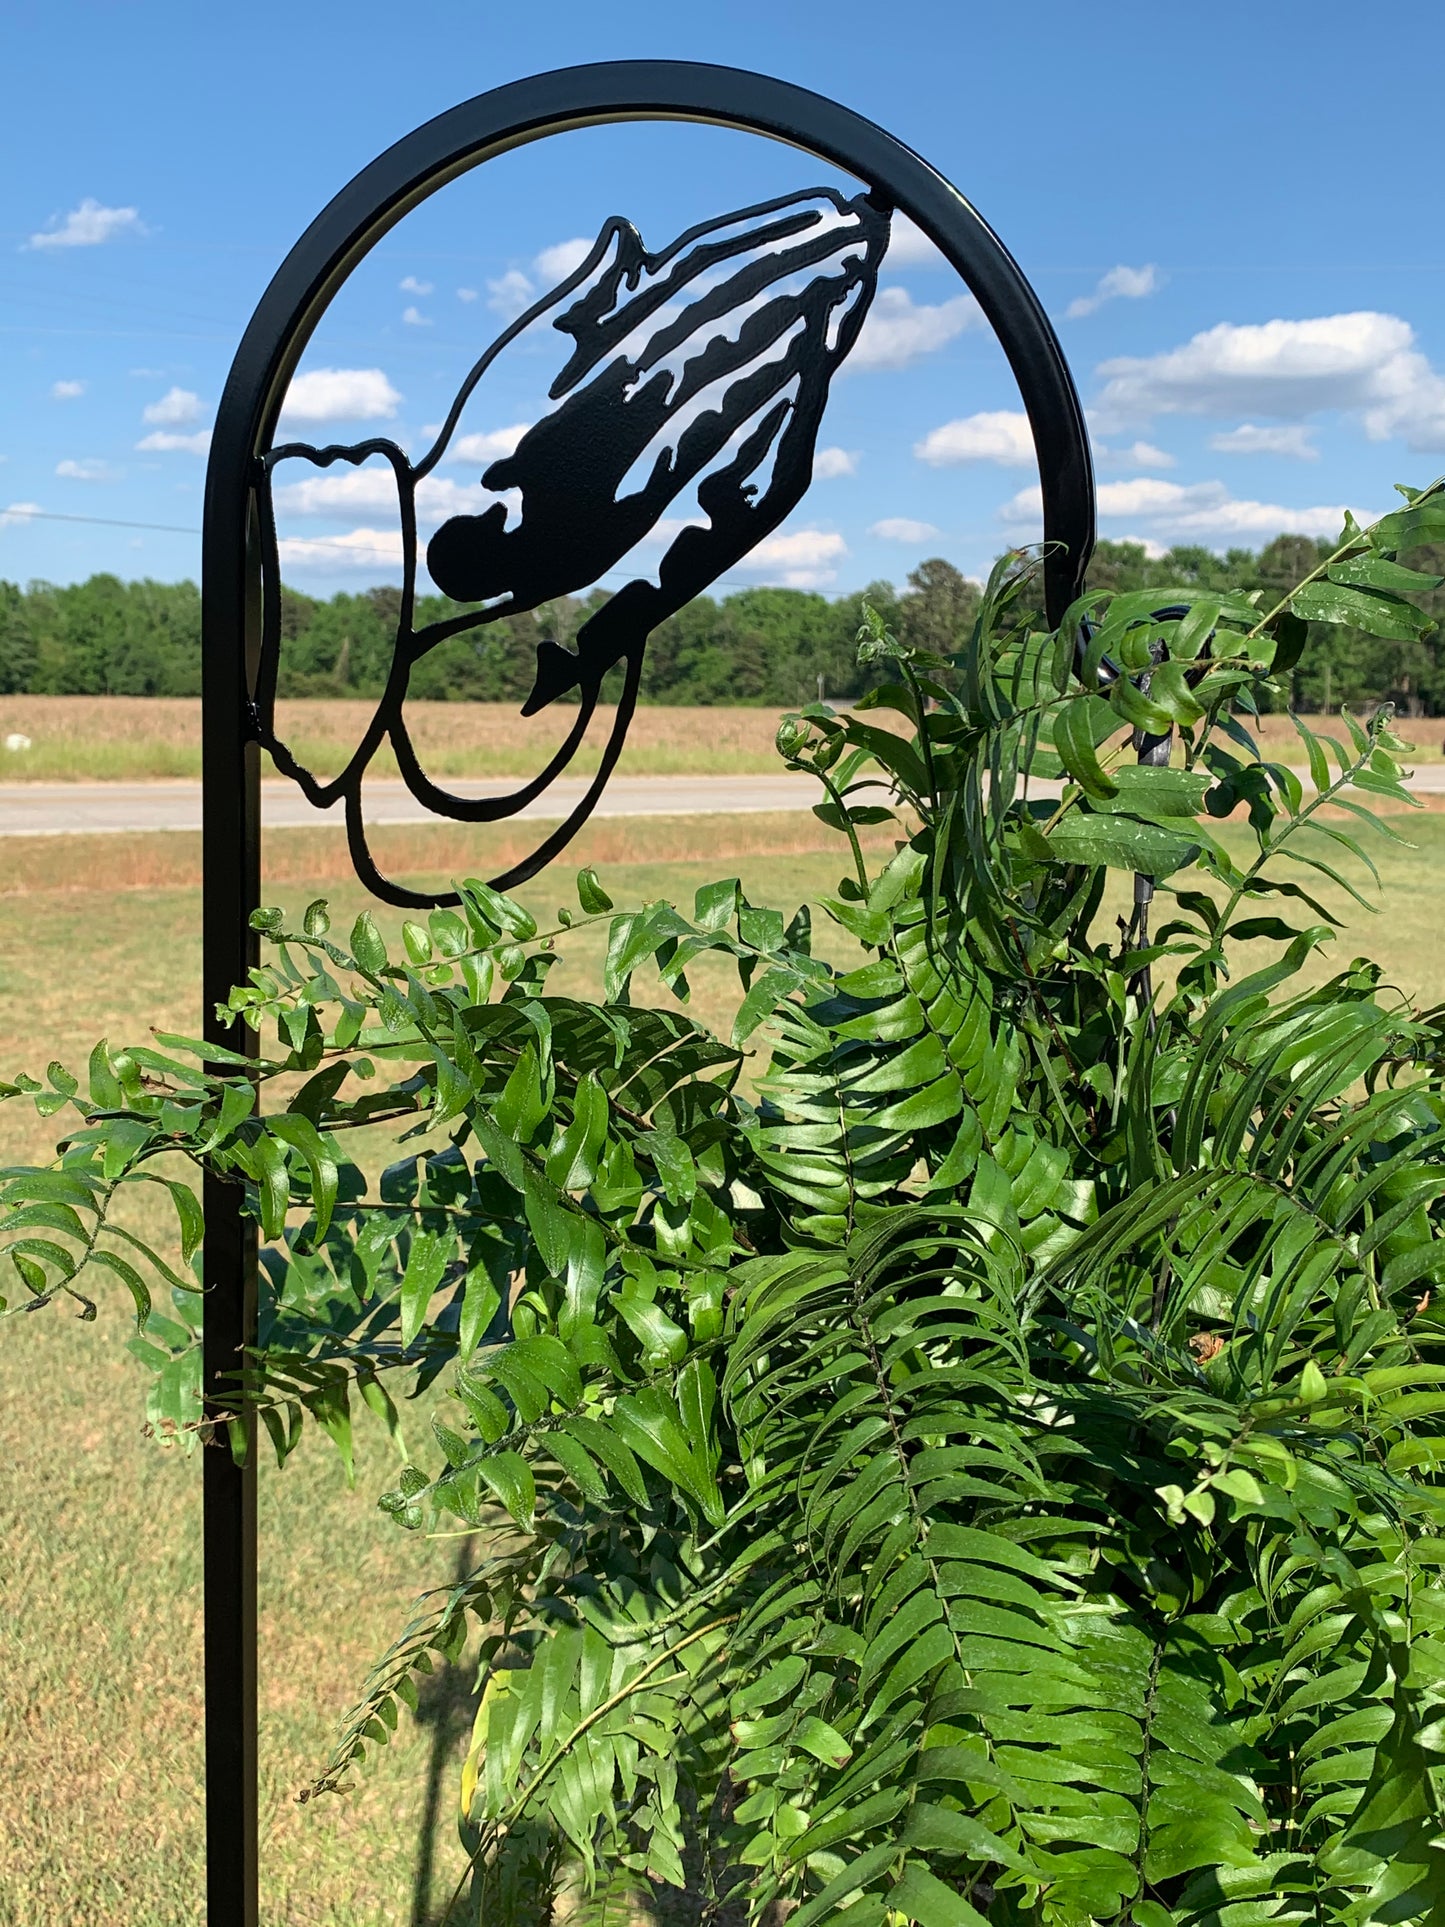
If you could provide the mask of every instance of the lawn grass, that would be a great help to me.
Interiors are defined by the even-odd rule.
[[[201,1917],[199,1466],[141,1438],[142,1375],[122,1351],[128,1321],[108,1302],[93,1326],[54,1312],[6,1321],[0,1342],[0,1927],[189,1927]],[[282,1477],[268,1464],[261,1473],[264,1906],[267,1927],[431,1927],[461,1868],[453,1817],[457,1764],[470,1718],[469,1679],[444,1675],[350,1799],[298,1807],[291,1797],[325,1759],[333,1723],[419,1589],[448,1581],[466,1542],[429,1543],[399,1532],[373,1505],[391,1466],[383,1438],[362,1427],[357,1489],[349,1493],[334,1453],[309,1439]],[[81,1058],[95,1036],[140,1039],[150,1025],[194,1030],[198,1019],[199,895],[181,865],[167,884],[156,838],[110,838],[77,869],[34,873],[25,892],[0,897],[0,1072]],[[843,865],[825,839],[810,817],[775,822],[783,847],[768,847],[766,818],[598,825],[592,835],[646,837],[653,862],[621,862],[626,844],[586,847],[619,905],[664,895],[687,904],[699,882],[737,872],[754,899],[790,910],[831,890]],[[1445,818],[1422,815],[1397,823],[1418,845],[1406,851],[1376,843],[1388,891],[1380,916],[1356,912],[1316,976],[1365,951],[1382,962],[1391,981],[1426,1003],[1445,1001]],[[342,923],[364,900],[324,850],[270,837],[268,896],[298,911],[311,895],[328,894]],[[583,930],[564,939],[554,989],[596,994],[601,935]],[[31,1110],[0,1106],[0,1153],[6,1161],[45,1155],[50,1136]],[[725,1027],[737,982],[719,965],[693,972],[695,1014]],[[545,914],[571,894],[566,870],[518,893]],[[420,842],[397,849],[445,877],[447,848]],[[1128,884],[1121,877],[1108,909],[1123,908]],[[52,851],[87,839],[41,839]]]
[[[143,1375],[123,1350],[130,1323],[112,1301],[92,1326],[55,1312],[7,1321],[0,1338],[0,1924],[21,1927],[193,1927],[202,1909],[199,1464],[141,1437]],[[400,1532],[374,1505],[393,1462],[380,1430],[362,1425],[355,1492],[331,1449],[310,1438],[281,1475],[264,1460],[260,1483],[263,1916],[269,1927],[419,1927],[436,1919],[462,1868],[454,1817],[456,1777],[472,1711],[467,1674],[443,1674],[352,1797],[299,1807],[293,1797],[325,1760],[334,1723],[420,1589],[450,1581],[466,1542],[429,1543]],[[95,1036],[142,1039],[148,1026],[196,1028],[200,902],[195,888],[103,891],[45,890],[0,901],[0,1068],[81,1058]],[[736,869],[756,899],[793,907],[832,889],[840,869],[835,856],[735,848],[731,826],[756,836],[755,818],[710,827],[711,859],[607,866],[607,883],[619,903],[667,895],[688,904],[697,884]],[[603,936],[586,929],[568,938],[552,984],[563,993],[597,993]],[[0,1154],[7,1161],[45,1156],[54,1134],[27,1109],[0,1107]],[[706,967],[693,973],[695,1013],[725,1028],[739,992],[729,971]],[[540,916],[571,895],[565,872],[520,893]],[[288,880],[269,893],[296,908],[329,886],[327,876]],[[339,921],[348,922],[365,900],[356,884],[329,890]],[[692,825],[648,824],[654,847],[685,844]],[[105,948],[87,957],[90,934],[100,931]]]

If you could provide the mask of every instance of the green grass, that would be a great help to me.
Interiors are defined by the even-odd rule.
[[[123,1350],[130,1323],[112,1301],[91,1326],[56,1311],[7,1320],[0,1336],[0,1924],[19,1927],[189,1927],[202,1916],[199,1463],[142,1438],[143,1374]],[[282,1474],[264,1459],[260,1478],[263,1918],[272,1927],[417,1927],[436,1918],[462,1867],[454,1819],[457,1774],[472,1711],[468,1675],[444,1676],[351,1797],[299,1807],[293,1797],[326,1759],[333,1725],[417,1592],[453,1577],[459,1542],[428,1543],[401,1532],[374,1505],[392,1464],[379,1428],[362,1427],[356,1491],[348,1491],[335,1453],[311,1438]],[[0,1069],[80,1058],[96,1036],[141,1039],[148,1026],[196,1028],[200,952],[198,892],[0,899]],[[758,899],[794,906],[834,885],[833,858],[769,856],[707,864],[614,866],[606,878],[618,902],[669,895],[688,903],[697,884],[736,866]],[[0,1153],[8,1161],[45,1155],[53,1139],[31,1109],[0,1107]],[[589,930],[569,939],[553,980],[560,990],[596,993],[602,938]],[[737,983],[720,966],[694,974],[697,1013],[725,1024]],[[524,893],[535,912],[547,915],[571,888],[564,874]],[[355,886],[329,892],[346,919],[364,901]],[[280,895],[298,909],[312,892],[289,884]],[[106,932],[104,948],[81,967],[92,932]]]
[[[193,1927],[201,1907],[199,1465],[141,1437],[142,1376],[122,1350],[128,1321],[109,1303],[93,1327],[53,1311],[4,1323],[0,1349],[0,1927]],[[263,1919],[273,1927],[419,1927],[434,1920],[461,1867],[453,1817],[457,1764],[470,1718],[469,1678],[445,1677],[350,1799],[299,1807],[292,1798],[327,1755],[332,1724],[417,1591],[450,1579],[460,1542],[427,1543],[399,1532],[373,1505],[390,1467],[384,1440],[363,1428],[357,1489],[349,1493],[334,1453],[310,1440],[283,1475],[262,1469]],[[199,894],[191,889],[0,897],[0,1071],[80,1057],[95,1037],[140,1038],[150,1024],[193,1030],[198,1020]],[[1445,818],[1423,816],[1395,822],[1417,839],[1415,851],[1378,846],[1389,892],[1379,917],[1357,912],[1317,975],[1368,951],[1401,988],[1428,1003],[1445,1000]],[[668,895],[688,903],[696,884],[737,868],[754,898],[790,909],[831,889],[842,866],[835,856],[726,856],[709,863],[608,865],[604,878],[619,903]],[[575,993],[597,989],[601,936],[583,931],[565,939],[554,987]],[[45,1155],[48,1134],[31,1111],[0,1106],[0,1153],[7,1160]],[[738,992],[721,966],[694,973],[696,1012],[722,1025]],[[565,872],[521,893],[544,914],[571,891]],[[329,889],[340,921],[362,904],[358,889]],[[301,881],[268,892],[298,909],[314,891]]]

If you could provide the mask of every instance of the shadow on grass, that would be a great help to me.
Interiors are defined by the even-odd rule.
[[[414,1721],[419,1727],[431,1729],[424,1805],[419,1830],[408,1927],[442,1927],[451,1897],[451,1881],[440,1896],[433,1897],[437,1824],[457,1745],[469,1735],[475,1715],[476,1699],[469,1669],[446,1663],[422,1682]],[[473,1568],[473,1539],[467,1536],[458,1545],[452,1584],[462,1583]]]

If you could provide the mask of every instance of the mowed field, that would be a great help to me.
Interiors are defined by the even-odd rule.
[[[0,1325],[0,1924],[11,1927],[190,1927],[200,1918],[201,1840],[199,1466],[141,1437],[143,1375],[123,1350],[130,1323],[111,1299],[93,1326],[55,1310]],[[262,1464],[263,1917],[270,1927],[436,1927],[461,1865],[454,1820],[456,1774],[473,1708],[467,1673],[440,1676],[352,1796],[299,1807],[293,1798],[326,1757],[334,1721],[422,1588],[448,1583],[469,1542],[403,1535],[374,1505],[392,1467],[384,1438],[362,1424],[356,1489],[348,1492],[336,1455],[311,1438],[283,1473]],[[151,1025],[193,1030],[198,1022],[199,898],[183,837],[8,839],[0,854],[9,892],[0,897],[0,1075],[58,1058],[79,1066],[96,1036],[140,1040]],[[664,896],[688,905],[699,882],[738,873],[754,899],[789,910],[830,892],[843,866],[835,843],[809,816],[595,824],[575,849],[575,862],[595,861],[619,906]],[[1400,987],[1428,1002],[1445,1000],[1445,818],[1423,814],[1394,821],[1418,846],[1406,851],[1375,842],[1388,890],[1379,916],[1358,912],[1334,949],[1335,969],[1361,951],[1377,956]],[[342,922],[363,902],[355,884],[339,884],[339,839],[326,832],[280,832],[267,839],[268,897],[298,911],[312,895],[327,894]],[[382,858],[412,874],[488,873],[505,859],[504,838],[395,830]],[[601,936],[587,930],[563,939],[556,989],[595,994],[600,976]],[[31,1109],[0,1105],[0,1151],[6,1161],[43,1155],[49,1138]],[[693,973],[696,1014],[724,1026],[738,990],[722,967]],[[540,916],[571,900],[570,863],[519,893]]]
[[[195,780],[200,776],[200,705],[198,699],[52,696],[0,696],[0,782]],[[577,712],[567,704],[556,704],[535,717],[523,720],[514,704],[416,702],[407,706],[407,723],[427,773],[436,778],[518,777],[537,773],[560,743]],[[645,705],[636,712],[618,770],[633,775],[773,774],[780,768],[773,740],[782,711],[750,707],[678,708]],[[305,765],[322,777],[339,772],[362,738],[375,710],[370,701],[295,700],[278,703],[278,733]],[[1418,762],[1440,762],[1445,751],[1445,720],[1422,719],[1399,724]],[[615,712],[601,705],[570,769],[579,776],[594,773]],[[1275,755],[1302,763],[1301,745],[1287,717],[1265,717],[1260,724],[1261,739]],[[377,775],[398,774],[389,746],[379,753],[372,767]],[[1343,734],[1339,718],[1308,717],[1311,727]],[[884,726],[901,726],[895,713],[884,710],[875,717]],[[10,736],[28,737],[29,749],[5,749]]]

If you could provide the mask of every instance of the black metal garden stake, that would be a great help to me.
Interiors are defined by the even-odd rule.
[[[235,1051],[254,1048],[255,1035],[215,1014],[257,959],[250,919],[260,900],[260,748],[321,808],[342,802],[356,873],[373,893],[397,905],[446,903],[381,876],[365,841],[361,784],[378,749],[388,741],[410,790],[435,814],[461,821],[499,820],[541,795],[570,762],[592,718],[604,674],[622,664],[623,691],[599,771],[579,806],[498,884],[532,876],[570,841],[595,806],[623,745],[650,631],[774,532],[806,492],[830,382],[865,326],[896,211],[908,215],[963,277],[1006,350],[1033,428],[1043,489],[1046,603],[1056,624],[1080,587],[1095,535],[1093,481],[1081,407],[1054,331],[1016,263],[966,200],[920,157],[863,117],[804,89],[730,68],[672,62],[618,62],[566,69],[496,89],[440,115],[374,160],[321,213],[284,261],[246,328],[218,409],[207,480],[203,565],[204,992],[207,1042]],[[433,447],[415,464],[387,438],[331,447],[274,440],[283,398],[309,337],[349,273],[407,212],[458,175],[516,146],[570,129],[620,120],[691,120],[765,135],[848,172],[862,191],[810,189],[707,221],[652,249],[624,218],[608,220],[582,264],[491,343],[467,375]],[[305,771],[275,731],[281,585],[270,487],[280,462],[354,465],[383,458],[395,477],[404,581],[392,669],[376,714],[344,771],[327,783]],[[503,798],[465,798],[429,780],[406,729],[405,701],[412,664],[447,637],[592,585],[636,545],[689,487],[701,515],[681,527],[651,581],[631,581],[584,624],[575,654],[544,642],[524,715],[576,690],[576,721],[539,777]],[[210,1927],[255,1927],[257,1908],[255,1438],[239,1458],[220,1425],[204,1456],[207,1917]],[[522,330],[549,319],[563,339],[550,412],[480,478],[497,500],[480,515],[453,517],[433,534],[423,565],[437,589],[474,607],[442,623],[414,626],[419,557],[414,490],[446,453],[464,404],[497,355]],[[238,1186],[206,1179],[204,1383],[213,1418],[256,1333],[257,1232]],[[629,470],[656,450],[644,482],[619,496]]]

